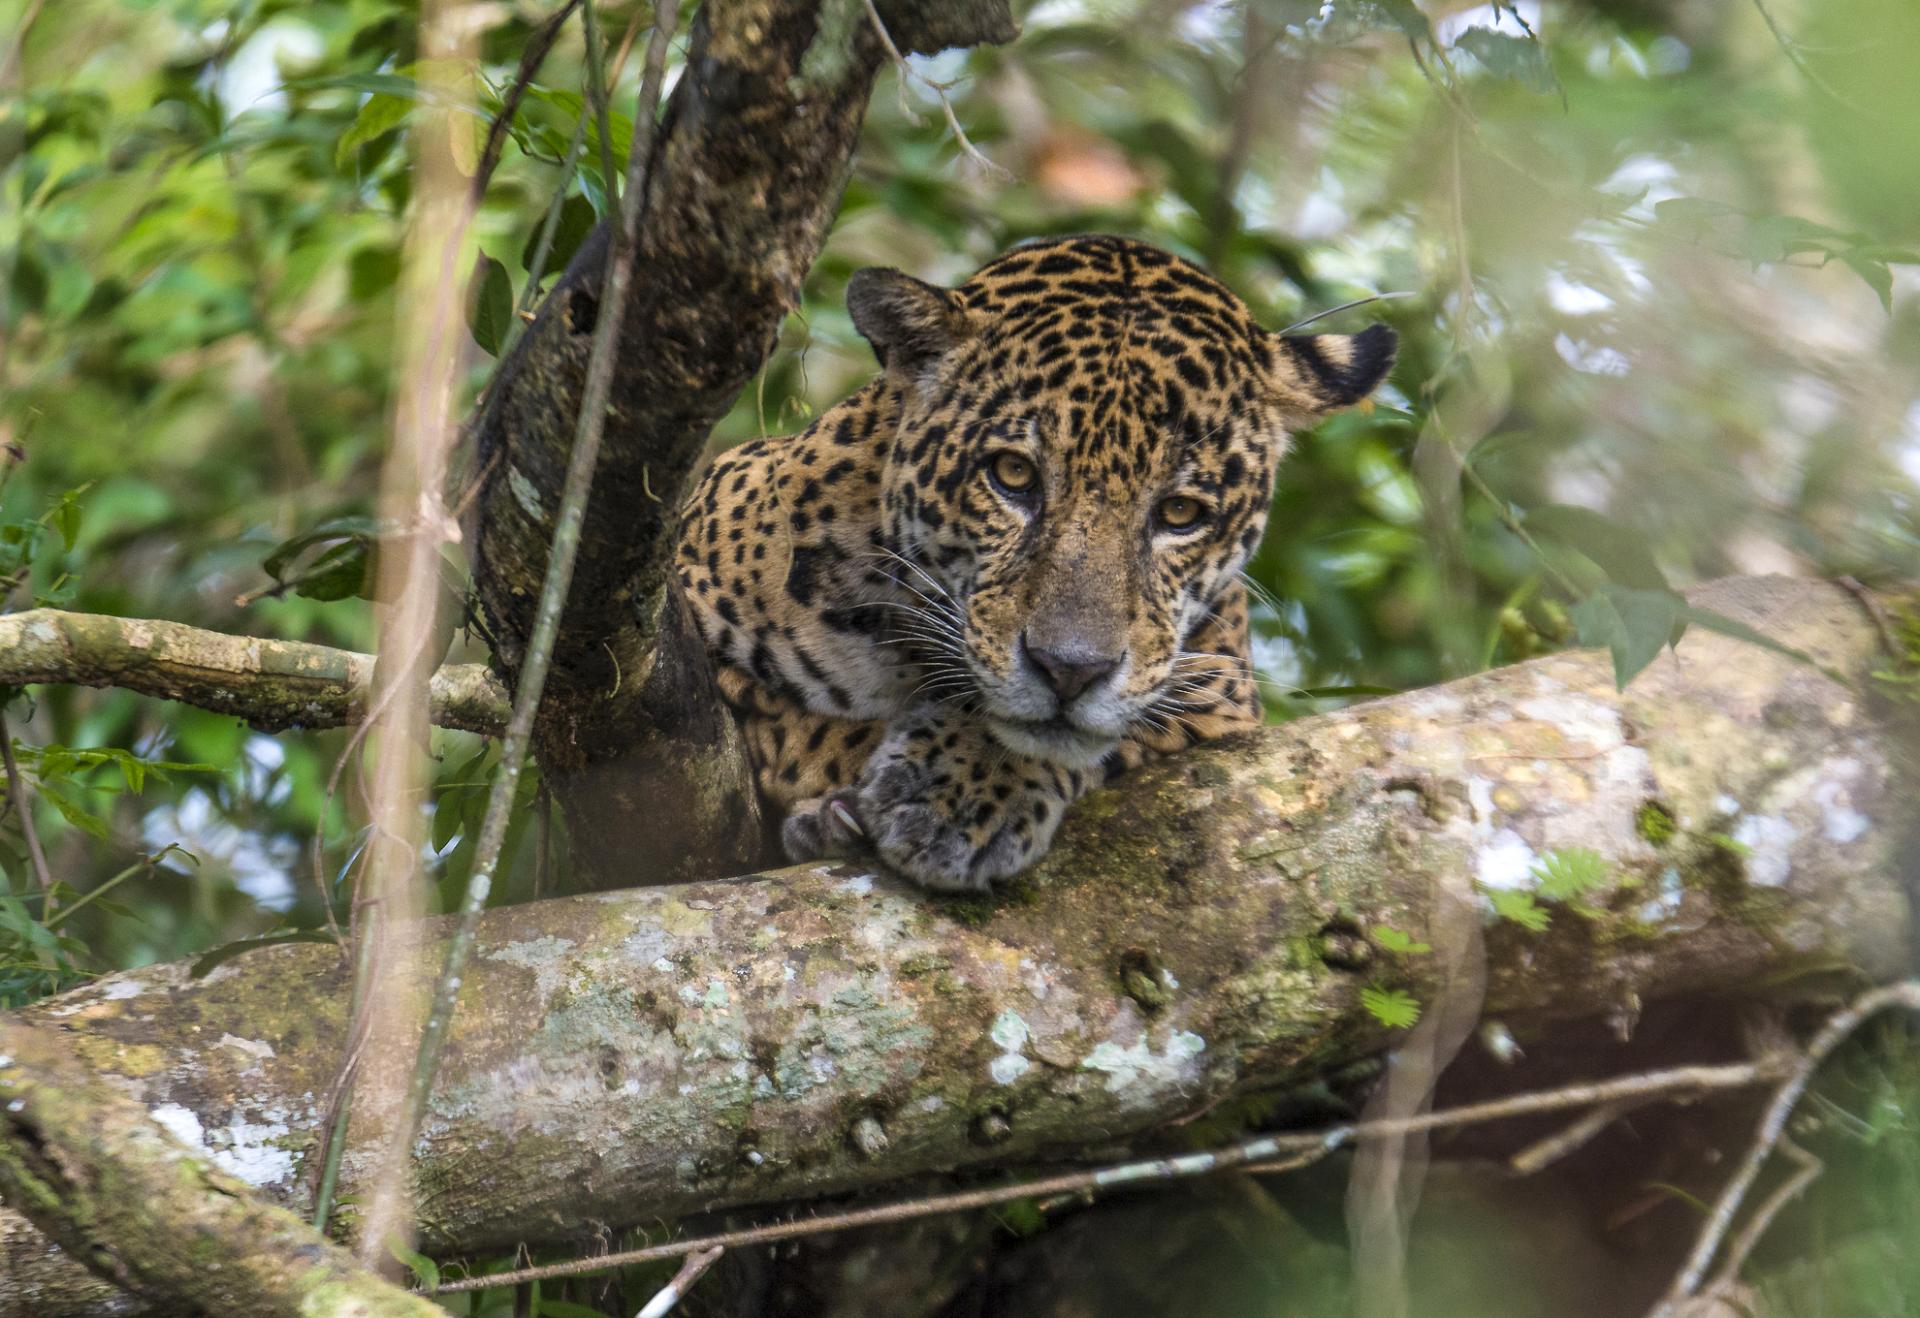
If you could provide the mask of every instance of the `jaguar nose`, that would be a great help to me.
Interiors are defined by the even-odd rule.
[[[1038,648],[1026,643],[1023,636],[1022,643],[1027,659],[1065,706],[1097,682],[1113,673],[1120,666],[1118,657],[1100,655],[1089,650],[1064,648],[1060,650]]]

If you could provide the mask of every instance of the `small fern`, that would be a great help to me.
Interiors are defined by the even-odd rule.
[[[1551,917],[1549,911],[1537,903],[1531,893],[1517,890],[1493,889],[1487,893],[1496,915],[1535,932],[1543,931],[1549,926]]]
[[[1421,1014],[1420,1003],[1404,990],[1369,986],[1362,989],[1360,996],[1361,1004],[1375,1019],[1388,1028],[1406,1028],[1417,1022]]]
[[[1432,949],[1429,943],[1414,939],[1411,935],[1389,926],[1378,926],[1372,932],[1374,940],[1381,948],[1389,952],[1406,955],[1419,955],[1429,953]]]
[[[1575,900],[1609,884],[1613,877],[1612,868],[1600,854],[1588,848],[1574,847],[1547,852],[1532,868],[1531,872],[1538,884],[1538,895],[1545,900],[1562,902]]]

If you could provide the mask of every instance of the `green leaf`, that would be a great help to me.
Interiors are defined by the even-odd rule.
[[[1612,867],[1599,853],[1587,848],[1571,847],[1548,852],[1532,867],[1532,873],[1538,882],[1538,896],[1553,901],[1569,901],[1608,885],[1613,877]]]
[[[1646,537],[1590,509],[1568,505],[1549,505],[1528,511],[1523,524],[1531,534],[1575,550],[1594,562],[1615,585],[1642,590],[1670,590],[1670,585],[1648,548]]]
[[[1406,1028],[1416,1023],[1422,1013],[1419,1002],[1403,990],[1368,986],[1361,990],[1360,999],[1362,1006],[1378,1021],[1389,1028]]]
[[[334,943],[332,937],[323,931],[307,930],[289,930],[231,942],[204,953],[193,962],[189,972],[192,978],[202,978],[223,963],[247,952],[268,947],[297,943]]]
[[[360,596],[369,596],[371,589],[370,556],[371,542],[365,537],[354,537],[326,549],[300,576],[294,586],[296,595],[322,602],[330,602]]]
[[[50,514],[50,520],[60,535],[66,549],[71,552],[77,544],[82,524],[82,509],[78,499],[81,489],[74,489],[64,493]]]
[[[399,95],[383,90],[371,95],[361,106],[354,120],[337,141],[334,152],[334,166],[343,171],[349,169],[356,150],[402,125],[412,109],[412,97]]]
[[[1408,955],[1420,955],[1431,951],[1431,945],[1423,941],[1416,940],[1409,934],[1389,926],[1378,926],[1372,930],[1373,940],[1386,951]]]
[[[1467,28],[1455,41],[1455,48],[1465,50],[1491,74],[1520,83],[1537,92],[1550,93],[1558,90],[1559,86],[1542,43],[1529,36],[1511,34],[1480,26]]]
[[[1550,924],[1550,912],[1538,904],[1531,893],[1519,890],[1501,889],[1490,889],[1487,894],[1497,916],[1535,932],[1544,931]]]
[[[262,569],[277,581],[285,581],[288,565],[306,550],[325,542],[353,537],[374,537],[380,533],[380,525],[373,519],[361,516],[348,516],[328,520],[279,544],[262,562]]]
[[[477,259],[468,306],[468,324],[475,340],[490,356],[497,356],[507,336],[514,316],[512,282],[503,264],[483,253]]]
[[[105,840],[109,835],[109,828],[106,822],[78,805],[64,794],[48,787],[43,777],[40,794],[48,800],[68,823],[95,838]]]
[[[593,205],[584,195],[572,194],[563,201],[544,269],[541,273],[542,281],[565,269],[579,248],[598,222]],[[521,267],[531,275],[533,261],[544,224],[544,219],[535,225],[524,246],[520,257]]]
[[[1616,684],[1622,690],[1668,645],[1675,642],[1685,627],[1686,604],[1680,596],[1667,590],[1634,590],[1609,586],[1597,591],[1568,610],[1583,645],[1607,647],[1612,654]]]
[[[387,1247],[391,1256],[411,1269],[423,1289],[430,1290],[437,1288],[440,1277],[437,1265],[430,1258],[407,1247],[398,1237],[387,1240]]]

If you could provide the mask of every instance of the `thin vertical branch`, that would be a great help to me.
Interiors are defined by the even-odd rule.
[[[609,99],[604,55],[593,3],[587,3],[583,10],[585,35],[588,93],[598,130],[600,157],[607,205],[610,214],[621,214],[619,179],[613,161]]]
[[[43,919],[53,912],[52,878],[33,815],[31,790],[17,762],[10,731],[4,713],[0,713],[0,762],[3,762],[9,798],[19,813],[23,838],[37,883],[43,896]]]
[[[455,523],[443,500],[456,433],[454,399],[461,349],[462,251],[472,213],[472,182],[461,175],[452,150],[452,133],[466,130],[465,116],[447,107],[424,121],[415,136],[418,154],[415,209],[409,222],[405,266],[409,295],[400,299],[401,376],[391,450],[382,476],[381,515],[412,530],[395,552],[381,557],[377,596],[385,604],[373,704],[384,711],[371,736],[372,777],[367,797],[370,831],[366,847],[364,927],[354,938],[366,983],[367,1032],[355,1079],[353,1048],[341,1068],[362,1110],[393,1111],[404,1096],[412,1041],[419,1036],[424,1004],[406,972],[424,911],[422,799],[430,780],[426,690],[441,635],[439,557]],[[375,1165],[357,1248],[362,1262],[380,1269],[394,1239],[411,1234],[406,1149],[389,1147]],[[459,102],[454,70],[465,66],[476,33],[465,0],[433,0],[421,9],[422,78],[443,83],[429,103],[451,107]]]
[[[639,101],[626,192],[609,262],[575,435],[534,628],[517,681],[513,713],[502,742],[499,768],[490,789],[469,879],[439,978],[436,982],[408,1091],[392,1130],[389,1159],[404,1164],[418,1133],[456,1005],[461,978],[496,872],[568,591],[604,428],[624,309],[632,275],[668,47],[677,17],[677,0],[658,0]]]

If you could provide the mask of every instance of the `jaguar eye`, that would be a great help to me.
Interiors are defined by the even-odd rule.
[[[1034,462],[1022,454],[1012,451],[1003,451],[992,458],[988,469],[991,479],[1000,489],[1009,494],[1020,495],[1032,493],[1038,485],[1038,470]]]
[[[1156,518],[1160,526],[1174,530],[1187,530],[1196,526],[1206,514],[1206,505],[1199,500],[1189,496],[1175,495],[1162,500],[1156,508]]]

